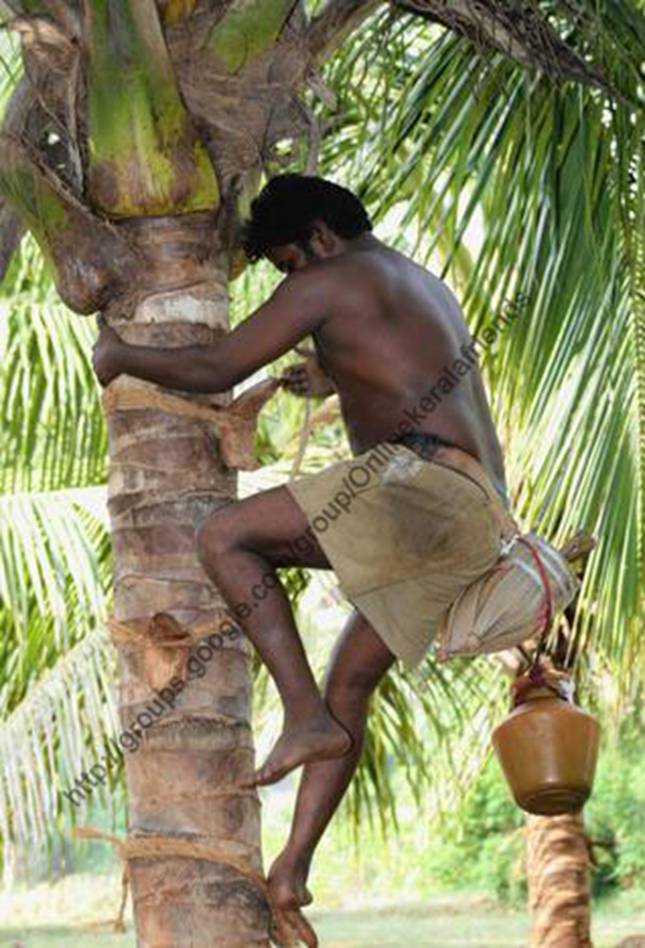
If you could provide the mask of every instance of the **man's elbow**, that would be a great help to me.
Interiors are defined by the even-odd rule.
[[[224,364],[223,360],[210,352],[207,357],[199,367],[198,376],[199,390],[205,393],[216,394],[227,392],[235,386],[240,379],[233,366]]]

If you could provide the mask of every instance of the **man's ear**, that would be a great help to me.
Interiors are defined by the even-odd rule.
[[[334,250],[337,242],[336,236],[329,227],[326,222],[320,219],[316,219],[311,223],[310,234],[310,244],[316,249],[326,252],[330,252]]]

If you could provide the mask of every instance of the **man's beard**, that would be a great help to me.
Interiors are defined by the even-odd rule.
[[[310,263],[318,259],[317,255],[311,246],[310,239],[305,239],[297,242],[299,246],[302,250],[308,263]]]

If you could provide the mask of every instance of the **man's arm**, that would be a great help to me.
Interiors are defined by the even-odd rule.
[[[219,342],[208,346],[192,346],[166,349],[125,344],[111,329],[103,330],[95,347],[94,366],[100,381],[105,385],[119,374],[124,373],[159,384],[167,388],[206,393],[217,393],[226,391],[293,348],[296,344],[323,324],[329,310],[329,295],[328,277],[315,272],[301,273],[288,277],[259,309]]]

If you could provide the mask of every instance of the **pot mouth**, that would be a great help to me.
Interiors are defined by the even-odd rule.
[[[575,787],[565,786],[544,788],[521,798],[516,797],[516,801],[520,807],[526,811],[535,815],[552,816],[575,812],[580,810],[590,795],[591,787],[584,785]]]
[[[516,701],[516,705],[534,702],[534,700],[544,700],[544,699],[568,703],[566,696],[554,688],[548,688],[544,686],[534,685],[524,690]]]
[[[535,699],[558,699],[566,703],[574,704],[574,684],[571,675],[552,668],[547,668],[539,664],[532,667],[518,677],[514,682],[512,688],[512,708]]]

